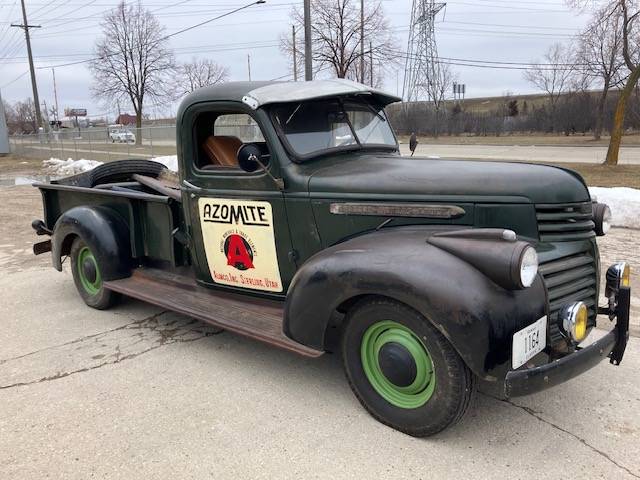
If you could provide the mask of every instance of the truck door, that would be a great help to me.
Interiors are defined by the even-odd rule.
[[[211,287],[234,290],[251,291],[272,296],[284,296],[295,271],[295,262],[283,195],[272,178],[261,169],[250,173],[238,168],[237,151],[243,144],[256,143],[264,152],[263,161],[274,178],[279,176],[278,159],[265,137],[264,128],[273,128],[263,120],[262,124],[253,111],[241,104],[227,102],[195,105],[186,112],[180,129],[182,157],[182,196],[192,243],[193,260],[198,282]]]

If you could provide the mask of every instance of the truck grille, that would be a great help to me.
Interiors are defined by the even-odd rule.
[[[540,240],[544,242],[550,242],[579,240],[591,238],[595,236],[594,230],[595,226],[592,220],[592,206],[591,202],[584,202],[580,203],[560,204],[536,204],[536,215]]]
[[[563,306],[578,301],[583,301],[588,308],[589,316],[588,325],[595,325],[597,294],[597,269],[594,257],[588,249],[584,251],[549,261],[540,264],[539,271],[543,278],[548,292],[549,310],[548,322],[550,343],[554,344],[562,339],[559,321],[559,312]]]

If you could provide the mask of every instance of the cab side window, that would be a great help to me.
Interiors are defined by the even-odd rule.
[[[265,139],[259,126],[251,116],[245,113],[207,113],[202,114],[197,118],[195,127],[198,149],[197,168],[204,170],[212,170],[238,168],[237,152],[246,143],[258,143],[263,150],[267,150]]]

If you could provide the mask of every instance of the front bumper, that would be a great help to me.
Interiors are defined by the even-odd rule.
[[[617,365],[622,361],[629,335],[630,287],[621,287],[618,295],[618,299],[615,311],[616,324],[613,330],[603,337],[592,344],[566,356],[541,366],[508,372],[505,381],[505,396],[514,397],[531,394],[564,382],[580,374],[593,367],[607,356],[612,364]],[[607,309],[600,309],[598,313],[607,314],[612,313]]]

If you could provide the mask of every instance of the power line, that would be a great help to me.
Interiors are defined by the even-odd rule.
[[[5,87],[9,86],[25,76],[29,73],[29,70],[27,70],[12,80],[7,83],[3,84],[0,88],[1,89],[5,88]]]
[[[551,30],[566,30],[577,31],[577,29],[573,29],[564,27],[540,26],[534,25],[524,25],[504,24],[500,24],[477,22],[472,22],[454,21],[448,20],[445,22],[441,22],[439,23],[452,24],[472,25],[479,26],[501,27],[514,28],[538,29]]]
[[[160,41],[168,39],[175,36],[194,29],[224,17],[228,16],[255,5],[266,3],[266,0],[257,0],[253,2],[237,8],[212,18],[191,26],[182,29],[167,35],[161,38]],[[100,59],[104,59],[116,55],[115,53],[104,57],[95,57],[90,59],[43,67],[37,67],[37,69],[52,68],[57,68],[87,63]]]
[[[228,12],[196,24],[177,31],[164,37],[163,40],[186,32],[207,24],[219,19],[233,14],[250,7],[254,5],[262,4],[266,3],[266,0],[257,0],[254,2],[235,9]]]
[[[552,12],[560,12],[564,13],[568,12],[568,9],[559,10],[551,9],[544,9],[525,7],[520,7],[512,5],[517,2],[509,2],[506,4],[501,4],[495,5],[486,3],[481,0],[475,0],[475,2],[482,2],[481,6],[487,8],[497,8],[515,11],[538,12],[543,12],[547,13]],[[475,6],[479,6],[478,3],[473,3],[456,0],[449,0],[448,4],[456,5]],[[497,0],[488,0],[494,2]]]
[[[40,18],[41,17],[37,14],[43,10],[47,9],[47,7],[52,7],[54,6],[56,2],[61,1],[59,0],[54,0],[46,4],[46,3],[42,5],[42,6],[31,13],[31,16],[33,20]],[[57,7],[54,7],[43,12],[39,15],[45,15],[54,10]]]
[[[472,67],[477,68],[511,70],[537,70],[546,71],[569,70],[582,70],[577,67],[585,67],[587,64],[545,64],[537,63],[497,62],[483,61],[468,59],[462,59],[447,57],[436,57],[433,61],[438,64],[444,64],[448,65]],[[416,59],[415,55],[409,53],[405,51],[394,51],[392,50],[388,52],[400,58],[409,59]]]
[[[196,53],[200,51],[204,52],[215,51],[221,51],[252,48],[260,48],[275,47],[280,45],[280,42],[275,40],[264,41],[244,42],[235,42],[219,44],[203,45],[197,45],[173,48],[178,54],[187,53]],[[36,58],[41,59],[47,58],[52,59],[74,57],[81,57],[94,56],[93,52],[78,52],[76,53],[63,54],[41,55]],[[10,60],[25,59],[28,57],[21,56],[19,57],[8,57]],[[21,61],[13,63],[25,63]],[[13,62],[4,62],[8,64]]]
[[[11,16],[15,7],[17,3],[17,0],[15,0],[12,5],[10,9],[7,17],[8,21],[7,20],[6,26],[0,34],[0,43],[6,35],[10,29],[11,20]]]
[[[64,18],[73,13],[77,12],[77,11],[88,7],[97,2],[99,0],[92,0],[70,11],[66,12],[62,15],[46,20],[49,22],[54,22],[59,19]]]

